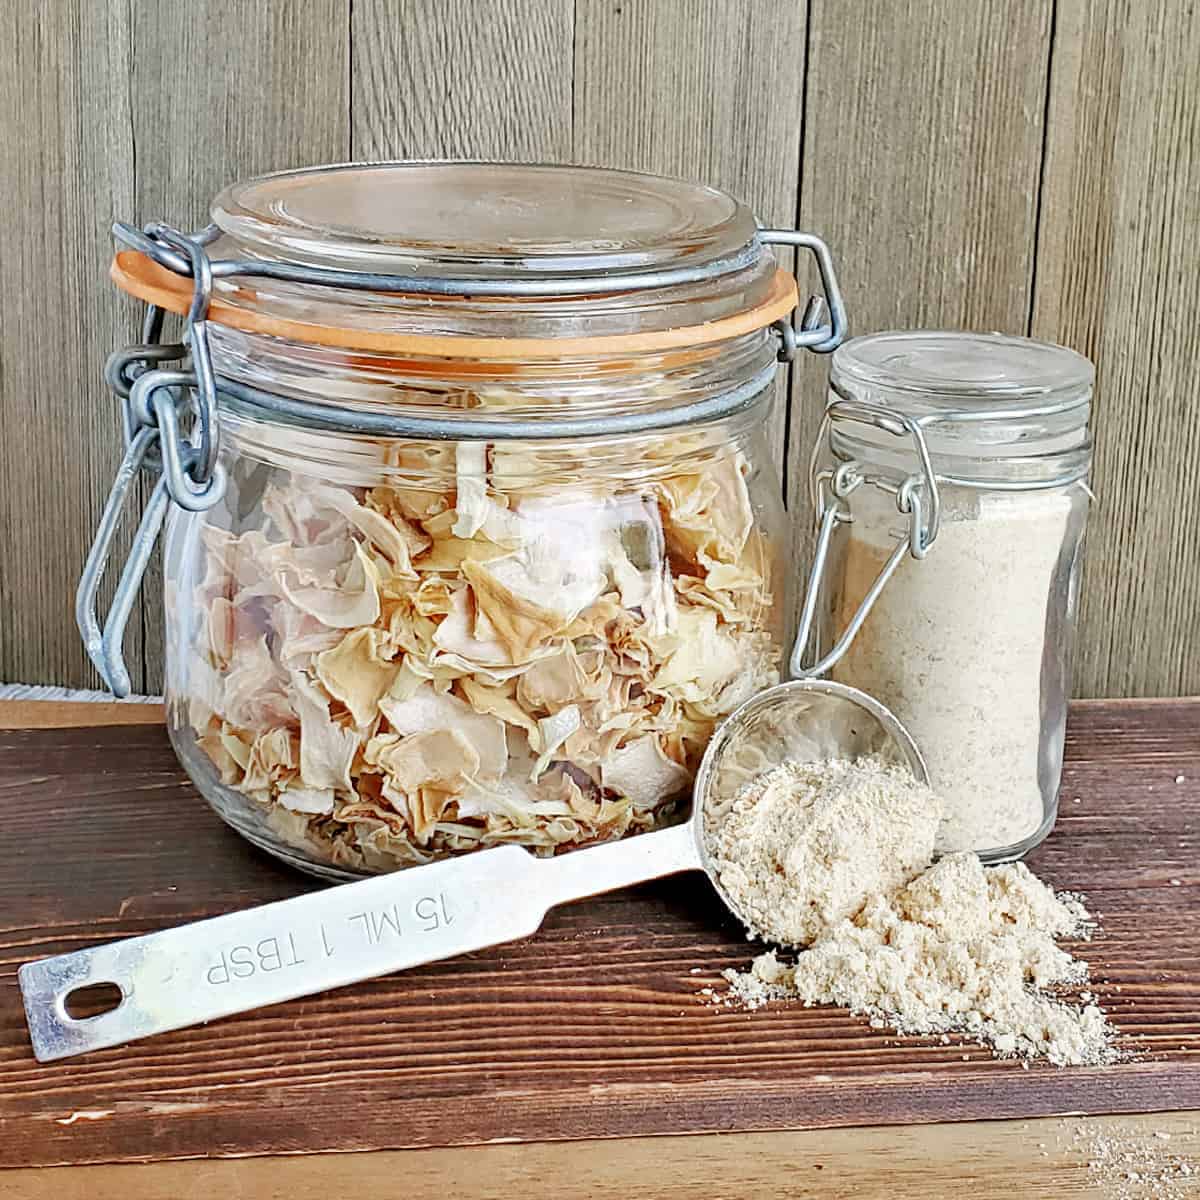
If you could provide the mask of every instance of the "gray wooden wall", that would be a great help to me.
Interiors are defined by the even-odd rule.
[[[5,0],[0,7],[0,680],[93,685],[71,619],[74,582],[118,454],[117,412],[99,377],[106,352],[135,335],[135,308],[106,281],[113,219],[203,224],[207,201],[225,181],[270,169],[346,158],[469,156],[611,164],[697,177],[744,196],[764,221],[819,231],[835,248],[855,332],[898,326],[968,327],[1032,334],[1071,345],[1098,361],[1096,487],[1077,674],[1079,695],[1200,693],[1200,414],[1195,385],[1200,316],[1200,8],[1184,0],[251,0]],[[800,512],[803,464],[823,397],[824,362],[795,369],[772,427],[793,511]],[[161,653],[158,603],[149,601],[132,624],[135,686],[158,687]]]

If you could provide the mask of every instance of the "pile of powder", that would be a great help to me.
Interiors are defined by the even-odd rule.
[[[709,854],[721,884],[754,936],[786,945],[807,945],[835,922],[855,915],[872,896],[887,894],[908,881],[930,861],[942,810],[939,799],[904,769],[868,757],[857,761],[831,760],[818,763],[785,762],[750,781],[706,831]]]
[[[1086,938],[1091,921],[1080,899],[1057,895],[1021,863],[985,869],[973,852],[953,854],[929,865],[940,807],[911,777],[873,762],[835,763],[783,764],[745,787],[708,839],[722,885],[755,928],[774,941],[810,945],[790,966],[771,952],[757,958],[748,972],[725,971],[731,990],[726,1000],[753,1008],[773,999],[798,999],[807,1005],[836,1004],[904,1034],[966,1034],[1003,1056],[1042,1057],[1062,1066],[1114,1062],[1113,1029],[1086,992],[1078,1005],[1048,990],[1086,982],[1088,966],[1057,945],[1056,937]]]

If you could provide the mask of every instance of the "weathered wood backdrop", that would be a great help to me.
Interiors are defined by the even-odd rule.
[[[227,180],[270,169],[353,157],[464,156],[581,161],[681,174],[716,183],[746,198],[764,221],[820,231],[835,248],[856,332],[895,326],[967,327],[1026,333],[1067,343],[1098,361],[1096,495],[1083,600],[1077,691],[1082,695],[1200,693],[1200,405],[1194,403],[1200,312],[1200,8],[1185,0],[240,0],[6,0],[0,7],[0,487],[0,680],[92,685],[70,615],[75,578],[118,455],[117,413],[99,378],[107,351],[135,335],[135,310],[106,281],[112,219],[203,224],[207,201]],[[802,466],[822,399],[823,362],[798,368],[773,426],[793,511],[802,512]],[[153,691],[160,681],[161,619],[151,600],[130,636],[136,684]]]

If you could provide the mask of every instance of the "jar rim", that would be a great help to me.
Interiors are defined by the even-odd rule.
[[[714,320],[635,332],[549,337],[492,336],[411,332],[407,330],[348,327],[275,315],[260,308],[235,302],[253,290],[239,284],[233,296],[215,290],[205,319],[227,327],[304,344],[352,350],[449,359],[515,361],[550,359],[576,355],[643,354],[720,343],[766,327],[785,318],[797,307],[798,291],[795,279],[783,269],[773,270],[766,293],[752,306]],[[113,259],[109,275],[118,287],[141,300],[182,316],[188,313],[193,297],[191,281],[165,268],[137,250],[121,250]]]
[[[1065,346],[1015,335],[954,330],[889,330],[847,340],[833,354],[830,378],[835,389],[857,399],[869,399],[906,409],[915,403],[925,412],[958,407],[972,414],[972,419],[986,419],[994,408],[997,419],[1003,419],[1023,403],[1068,408],[1088,403],[1094,383],[1094,366],[1086,357]]]
[[[890,331],[850,340],[835,351],[830,376],[829,443],[840,460],[854,459],[902,478],[917,471],[926,458],[935,476],[966,486],[1030,489],[1059,486],[1087,476],[1093,446],[1088,428],[1094,370],[1089,360],[1065,347],[1016,336],[955,331]]]
[[[210,319],[242,329],[317,344],[444,356],[516,358],[622,351],[635,353],[711,343],[780,321],[797,306],[795,281],[780,275],[771,247],[773,231],[761,232],[750,209],[727,193],[692,181],[607,168],[446,160],[335,164],[280,172],[234,183],[216,197],[211,227],[190,237],[153,224],[144,233],[118,225],[118,238],[133,250],[119,253],[111,274],[123,289],[177,311],[194,290],[192,280],[202,268]]]

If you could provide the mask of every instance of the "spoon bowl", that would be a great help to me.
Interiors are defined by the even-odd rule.
[[[815,762],[835,759],[856,760],[872,756],[889,765],[904,766],[920,784],[929,784],[925,761],[908,731],[885,705],[860,690],[827,679],[807,678],[777,684],[754,695],[726,718],[708,745],[695,779],[691,821],[702,867],[728,909],[746,923],[722,885],[707,851],[708,835],[718,826],[741,789],[753,779],[788,760]]]

